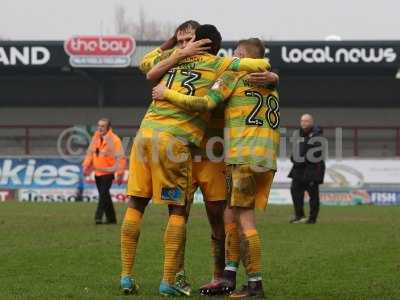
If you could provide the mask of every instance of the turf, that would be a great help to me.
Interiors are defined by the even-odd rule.
[[[118,288],[120,267],[119,254],[119,226],[111,225],[94,226],[93,221],[94,204],[80,203],[11,203],[0,203],[0,299],[160,299],[157,293],[162,271],[163,244],[162,240],[166,219],[166,208],[157,206],[149,208],[143,226],[137,259],[136,272],[141,289],[139,296],[121,296]],[[266,213],[258,215],[258,224],[263,240],[263,257],[265,288],[270,299],[400,299],[400,207],[376,207],[368,206],[346,207],[322,207],[320,222],[315,225],[291,225],[287,222],[291,212],[291,206],[271,206]],[[187,270],[195,288],[210,280],[212,265],[210,255],[209,229],[203,207],[197,206],[193,208],[189,228],[189,237],[187,249]],[[120,204],[116,207],[121,221],[125,205]],[[196,293],[191,299],[203,298]],[[244,278],[241,270],[240,281]]]

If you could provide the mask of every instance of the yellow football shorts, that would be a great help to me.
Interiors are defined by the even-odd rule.
[[[129,170],[129,176],[127,190],[127,195],[132,196],[148,198],[152,198],[153,202],[166,204],[185,205],[191,195],[192,179],[192,162],[190,150],[186,143],[167,133],[163,132],[159,132],[149,129],[141,129],[135,138],[130,155]]]
[[[199,187],[203,195],[205,201],[220,201],[226,199],[226,190],[225,169],[225,165],[224,161],[218,162],[214,162],[204,158],[201,162],[192,162],[192,182],[193,186],[192,195]]]
[[[227,165],[227,173],[228,201],[230,207],[255,208],[264,209],[267,207],[269,195],[275,172],[274,170],[267,169],[260,167],[245,164],[243,165]]]

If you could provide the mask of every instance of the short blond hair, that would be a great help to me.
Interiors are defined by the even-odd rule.
[[[238,46],[244,46],[249,53],[251,53],[254,58],[264,58],[265,54],[265,47],[262,41],[258,38],[248,38],[250,39],[245,39],[241,40],[238,42]]]

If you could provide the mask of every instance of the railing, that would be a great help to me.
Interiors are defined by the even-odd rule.
[[[386,156],[386,152],[391,154],[388,156],[392,156],[400,157],[400,126],[341,126],[324,126],[320,127],[324,130],[324,136],[328,138],[328,140],[336,140],[336,134],[340,135],[341,133],[343,143],[347,143],[347,146],[351,146],[351,155],[355,157],[364,156],[359,153],[361,153],[369,146],[376,150],[383,150],[383,152],[378,152],[377,155],[372,155],[377,157]],[[294,130],[298,128],[298,126],[289,125],[283,127],[289,130]]]
[[[333,152],[338,142],[342,142],[344,156],[366,157],[400,157],[400,126],[323,126],[324,131],[324,135],[329,143],[329,150]],[[74,125],[0,125],[0,155],[57,155],[56,148],[58,138],[64,130],[72,127]],[[139,126],[129,125],[113,125],[113,130],[122,137],[133,137]],[[289,138],[298,126],[283,126],[282,135]]]
[[[78,125],[0,125],[0,155],[57,155],[57,142],[61,134],[67,130]],[[127,125],[117,125],[112,127],[119,135],[123,130],[125,134],[120,136],[133,136],[137,130],[139,126]],[[82,127],[80,124],[78,127]]]

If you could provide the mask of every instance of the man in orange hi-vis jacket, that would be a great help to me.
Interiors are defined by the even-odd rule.
[[[85,176],[89,175],[92,169],[95,171],[95,178],[96,184],[99,194],[99,200],[95,216],[95,224],[103,224],[102,219],[105,212],[106,220],[105,224],[116,224],[116,217],[110,193],[110,189],[114,178],[118,184],[122,183],[123,176],[126,164],[126,160],[123,147],[120,138],[111,130],[111,123],[109,119],[103,118],[98,121],[98,126],[97,130],[92,138],[92,140],[83,163],[83,171]]]

